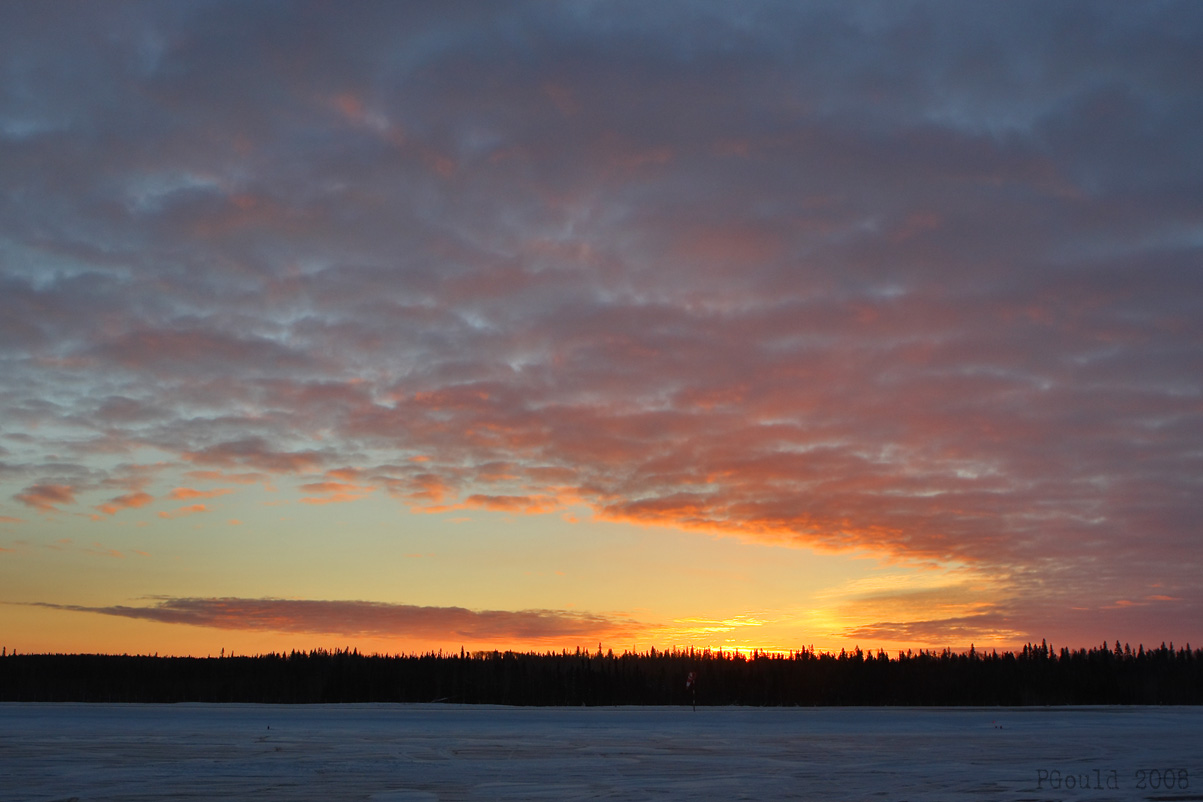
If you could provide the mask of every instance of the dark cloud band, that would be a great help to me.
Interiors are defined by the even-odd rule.
[[[84,612],[156,622],[236,630],[308,634],[334,634],[349,637],[448,640],[460,638],[474,642],[497,641],[542,641],[605,638],[626,634],[639,625],[632,621],[585,613],[545,610],[506,611],[472,610],[455,607],[433,607],[358,601],[215,598],[166,598],[144,607],[117,606],[99,607],[38,603],[34,606],[64,611]]]

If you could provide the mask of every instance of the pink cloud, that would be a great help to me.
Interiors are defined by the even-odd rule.
[[[57,511],[60,505],[75,503],[75,490],[71,486],[59,484],[36,484],[28,487],[21,493],[14,495],[15,499],[28,506],[43,512]]]
[[[326,471],[326,476],[335,481],[350,482],[358,481],[364,473],[361,469],[350,467],[344,467]]]
[[[229,473],[218,471],[195,470],[186,472],[186,476],[197,480],[220,482],[231,482],[241,484],[253,484],[266,482],[269,478],[267,474],[257,472],[235,473]]]
[[[227,442],[183,454],[184,459],[197,464],[214,465],[223,468],[248,467],[271,473],[307,473],[317,471],[326,459],[325,455],[315,451],[289,452],[275,450],[261,437],[249,437],[240,440]]]

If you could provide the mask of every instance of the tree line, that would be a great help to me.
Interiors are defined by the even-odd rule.
[[[892,656],[855,649],[834,654],[805,649],[787,654],[680,649],[615,654],[611,651],[430,653],[417,655],[364,655],[353,649],[197,658],[130,655],[6,654],[0,658],[0,701],[163,703],[188,702],[280,703],[417,702],[522,705],[691,705],[722,705],[789,706],[869,705],[878,706],[1171,705],[1203,704],[1203,649],[1107,645],[1087,649],[1055,651],[1043,642],[1012,652],[905,651]]]

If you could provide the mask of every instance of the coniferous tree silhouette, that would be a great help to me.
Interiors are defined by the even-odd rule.
[[[694,672],[699,705],[966,705],[1203,704],[1203,651],[1163,644],[1157,649],[1119,645],[1056,652],[1044,641],[1015,652],[906,651],[893,656],[856,649],[836,655],[804,649],[786,654],[724,652],[701,649],[613,653],[581,651],[537,653],[493,652],[405,655],[362,655],[356,649],[210,658],[193,658],[111,655],[19,655],[7,648],[0,657],[0,701],[337,703],[342,702],[443,702],[524,705],[692,705],[693,691],[685,681]]]

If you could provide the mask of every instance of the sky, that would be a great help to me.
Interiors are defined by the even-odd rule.
[[[380,653],[499,649],[959,649],[1203,642],[1203,4],[1191,2],[357,2],[0,2],[0,645],[8,651],[219,655],[345,647]]]

